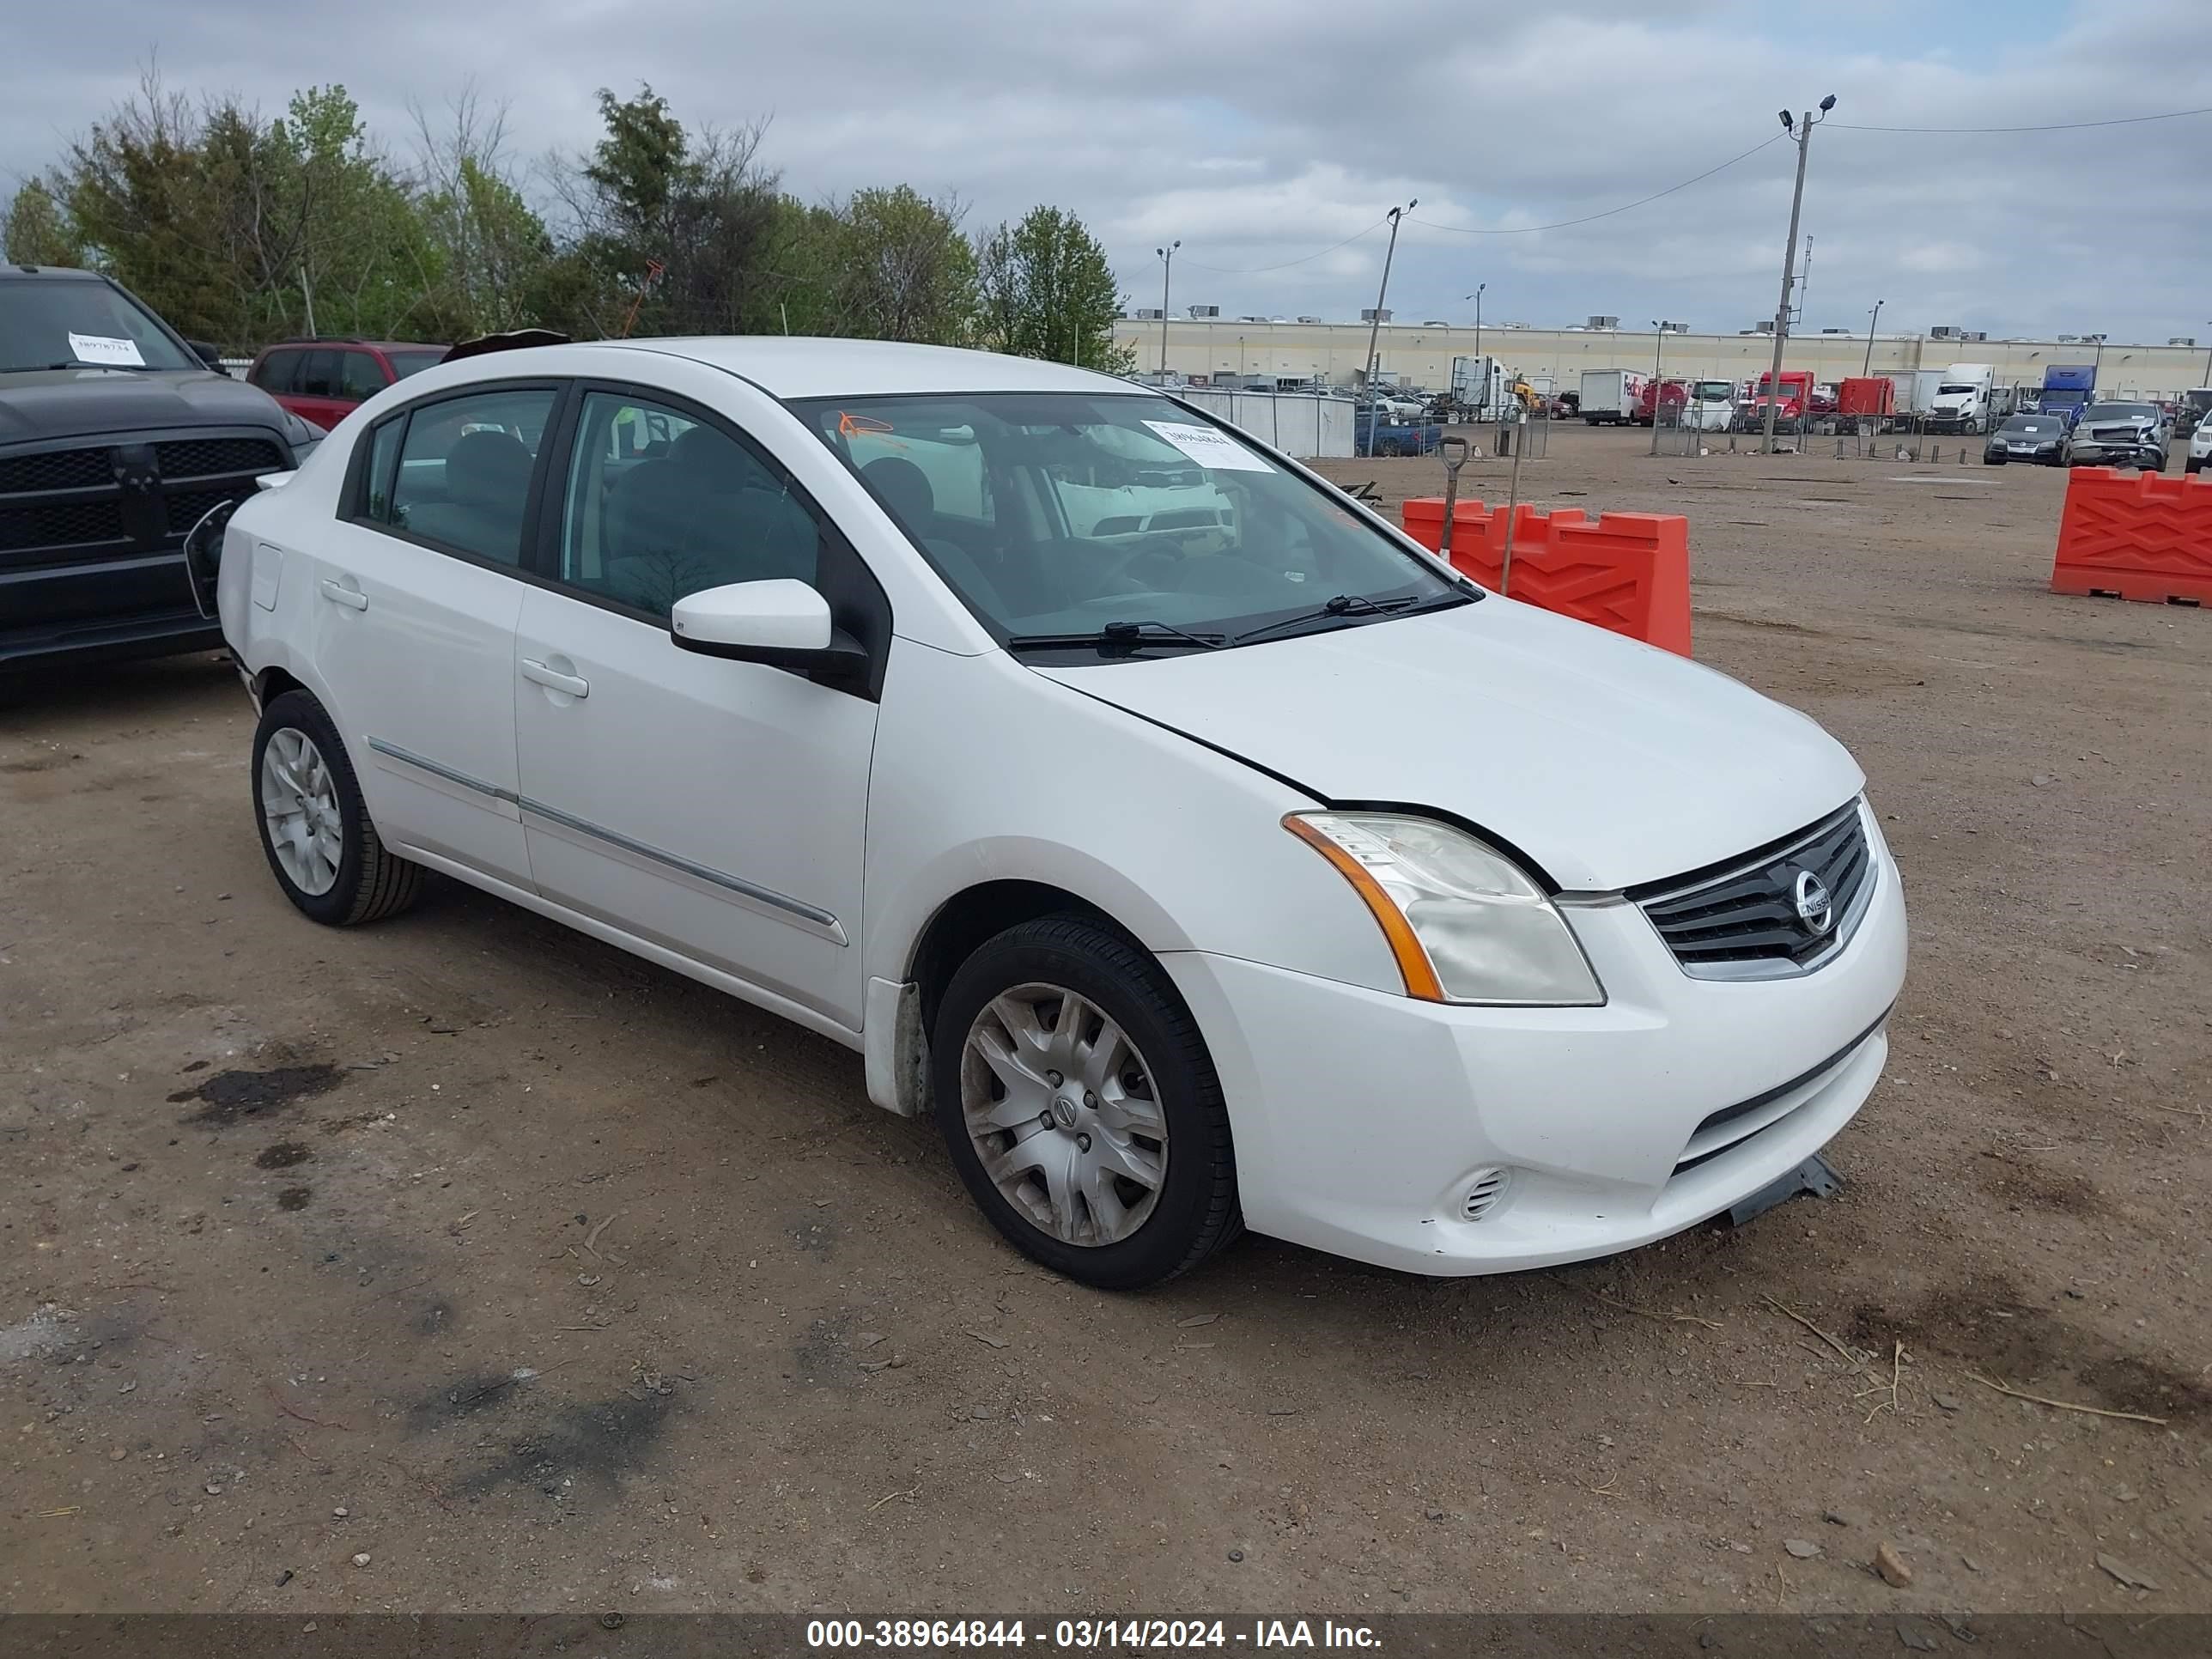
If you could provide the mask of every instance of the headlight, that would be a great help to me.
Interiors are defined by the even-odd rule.
[[[285,434],[295,466],[305,459],[327,434],[325,429],[288,410],[285,416]]]
[[[1522,870],[1472,836],[1439,822],[1401,814],[1310,812],[1286,816],[1285,826],[1315,847],[1344,875],[1376,916],[1396,958],[1409,996],[1437,1002],[1555,1006],[1600,1006],[1605,995],[1561,914]]]

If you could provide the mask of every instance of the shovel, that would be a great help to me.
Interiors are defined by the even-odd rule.
[[[1460,471],[1468,458],[1469,446],[1463,437],[1446,436],[1440,441],[1439,450],[1447,474],[1439,552],[1448,563],[1450,559],[1453,540],[1455,512],[1458,491]]]

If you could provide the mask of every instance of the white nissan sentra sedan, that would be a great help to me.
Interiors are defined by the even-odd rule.
[[[340,926],[392,915],[438,871],[764,1007],[861,1052],[869,1098],[895,1113],[933,1113],[975,1201],[1018,1248],[1079,1280],[1132,1289],[1190,1268],[1245,1227],[1366,1261],[1435,1275],[1528,1268],[1613,1252],[1676,1232],[1765,1191],[1837,1134],[1875,1086],[1907,956],[1901,884],[1850,756],[1810,720],[1701,665],[1479,589],[1305,468],[1167,396],[1072,368],[952,349],[764,337],[540,346],[477,355],[405,379],[352,414],[300,471],[245,504],[198,555],[206,591],[259,711],[250,777],[270,870],[301,913]]]

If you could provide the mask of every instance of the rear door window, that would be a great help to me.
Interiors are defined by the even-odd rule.
[[[252,383],[274,394],[289,394],[295,392],[297,375],[303,353],[293,350],[274,350],[266,355],[250,377]]]
[[[330,398],[338,398],[339,353],[334,350],[317,349],[304,354],[305,359],[295,391],[299,396]]]
[[[349,401],[363,401],[376,395],[386,385],[381,368],[374,354],[366,350],[349,350],[341,354],[340,386],[338,396]]]
[[[419,405],[409,413],[398,447],[398,464],[388,495],[380,495],[379,458],[373,453],[368,517],[465,556],[513,568],[521,565],[525,523],[537,457],[557,394],[550,387],[495,388]],[[383,448],[384,431],[380,428],[378,449]]]

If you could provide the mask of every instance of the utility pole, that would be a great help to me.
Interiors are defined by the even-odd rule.
[[[1661,377],[1661,364],[1664,335],[1672,325],[1665,319],[1654,319],[1652,325],[1655,330],[1655,354],[1653,382],[1654,415],[1650,453],[1656,457],[1659,452],[1659,433],[1663,410],[1663,386]]]
[[[1391,230],[1375,311],[1372,314],[1366,380],[1370,409],[1370,457],[1373,455],[1379,415],[1379,331],[1389,272],[1395,254],[1395,245],[1401,216],[1419,204],[1416,197],[1402,207],[1394,206],[1388,210]]]
[[[1819,118],[1813,112],[1806,112],[1794,122],[1787,110],[1778,112],[1784,131],[1792,131],[1798,139],[1799,149],[1779,302],[1775,320],[1773,356],[1767,386],[1763,453],[1773,453],[1784,354],[1788,331],[1797,240],[1811,130]],[[1832,111],[1838,100],[1832,94],[1823,98],[1818,108],[1821,115]]]
[[[1474,352],[1478,368],[1485,375],[1481,395],[1476,409],[1475,418],[1480,421],[1487,407],[1490,388],[1490,378],[1486,368],[1482,367],[1481,350],[1481,300],[1487,283],[1484,282],[1479,283],[1476,290],[1465,297],[1473,301],[1475,307],[1474,337]]]
[[[1168,369],[1168,336],[1172,259],[1173,254],[1180,246],[1180,240],[1176,240],[1165,246],[1156,248],[1156,253],[1164,260],[1163,297],[1161,324],[1161,346],[1159,371],[1162,382],[1165,383]]]
[[[1871,355],[1875,337],[1875,325],[1878,322],[1879,314],[1886,301],[1878,299],[1872,309],[1863,375],[1870,374]]]
[[[2094,342],[2096,349],[2093,362],[2093,375],[2089,402],[2095,403],[2103,348],[2108,337],[2105,332],[2083,337],[2087,340]]]

